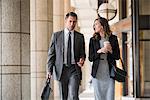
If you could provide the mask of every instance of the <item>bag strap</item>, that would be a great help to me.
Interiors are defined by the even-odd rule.
[[[53,93],[53,91],[50,85],[51,83],[51,79],[49,78],[47,78],[46,83],[47,84],[49,85],[51,93],[52,91]]]
[[[50,78],[47,78],[46,80],[46,84],[50,84]]]
[[[121,56],[119,60],[121,61],[121,62],[123,69],[124,71],[125,69],[125,68],[122,58],[121,60]]]

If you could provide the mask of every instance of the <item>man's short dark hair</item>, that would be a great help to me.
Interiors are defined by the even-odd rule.
[[[77,14],[73,12],[68,12],[70,13],[67,13],[65,18],[66,20],[69,16],[76,17],[76,19],[78,19],[77,16]]]

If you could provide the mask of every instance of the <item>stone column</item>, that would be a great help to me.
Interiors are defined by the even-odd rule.
[[[64,15],[68,13],[71,9],[70,2],[70,0],[64,0]]]
[[[30,3],[29,0],[0,0],[0,100],[30,100],[30,42],[29,44],[30,40],[29,21],[29,17],[30,7],[29,8]]]
[[[64,14],[65,16],[68,12],[73,11],[76,9],[73,7],[71,7],[71,3],[70,0],[64,0]]]
[[[54,32],[62,30],[64,27],[64,0],[53,0],[53,30]],[[59,100],[59,90],[58,81],[54,81],[54,100]]]
[[[53,0],[53,23],[54,21],[53,26],[53,31],[55,32],[64,28],[64,0]]]
[[[47,55],[49,43],[52,31],[53,23],[53,12],[52,14],[53,6],[53,0],[30,0],[31,6],[30,5],[31,13],[30,11],[31,24],[30,22],[31,28],[30,26],[31,32],[31,100],[41,100],[40,95],[41,95],[41,91],[45,83],[46,79],[46,71]],[[50,96],[51,100],[53,100],[53,95]]]

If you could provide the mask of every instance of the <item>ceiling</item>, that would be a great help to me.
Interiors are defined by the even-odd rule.
[[[80,28],[80,31],[84,33],[88,33],[87,34],[92,32],[93,30],[93,22],[97,17],[97,10],[96,12],[98,5],[98,1],[96,0],[71,0],[71,7],[72,5],[75,9],[75,11],[78,15],[78,24]]]

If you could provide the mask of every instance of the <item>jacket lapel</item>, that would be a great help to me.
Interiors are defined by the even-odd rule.
[[[99,40],[96,40],[95,42],[96,50],[100,49],[100,45]]]
[[[60,39],[59,37],[61,43],[60,44],[60,49],[63,54],[64,50],[64,31],[61,31],[60,35]]]
[[[77,44],[76,46],[77,42],[76,44],[77,40],[76,31],[74,31],[74,45],[73,43],[74,47],[73,45],[74,49],[73,47],[74,51],[74,56],[76,56],[75,52],[77,47],[76,48]]]

